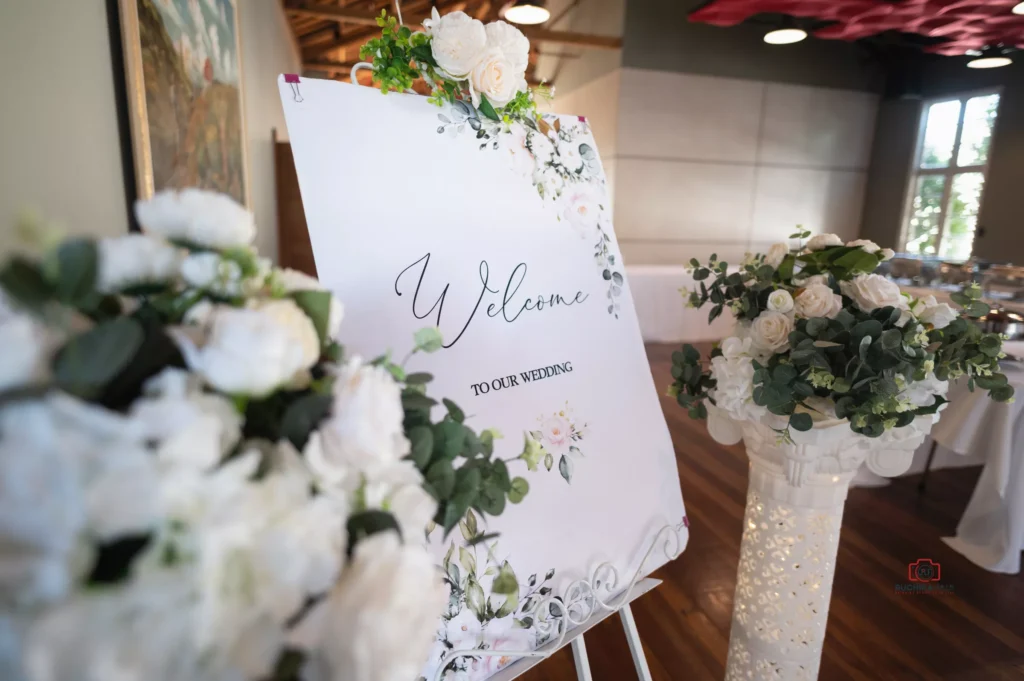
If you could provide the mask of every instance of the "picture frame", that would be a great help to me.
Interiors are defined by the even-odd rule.
[[[195,187],[223,192],[248,208],[251,194],[238,0],[118,0],[134,175],[138,199],[147,199],[161,189]]]

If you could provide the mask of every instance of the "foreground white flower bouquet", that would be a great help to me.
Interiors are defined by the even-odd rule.
[[[74,239],[57,244],[39,262],[16,256],[0,268],[0,606],[0,678],[56,681],[353,680],[405,681],[417,677],[449,595],[424,543],[435,522],[449,532],[473,509],[478,518],[501,514],[507,500],[521,502],[529,487],[493,455],[495,432],[470,430],[459,407],[446,400],[444,416],[432,421],[427,373],[408,374],[385,355],[372,361],[344,357],[337,340],[343,307],[310,276],[271,267],[250,247],[255,233],[252,215],[225,196],[194,190],[162,193],[135,208],[144,233],[100,240]],[[440,349],[439,332],[428,328],[416,333],[414,353]]]
[[[530,43],[520,30],[503,21],[495,21],[486,25],[461,11],[451,12],[441,17],[435,7],[430,18],[424,22],[425,31],[414,32],[383,11],[377,21],[383,36],[369,41],[359,52],[362,59],[372,60],[374,82],[386,93],[392,91],[402,92],[411,88],[417,79],[423,78],[431,90],[431,101],[441,106],[448,103],[464,113],[463,120],[473,127],[479,139],[484,139],[515,121],[527,123],[535,128],[540,120],[536,109],[535,92],[528,88],[526,72],[529,61]],[[538,94],[547,95],[547,89],[541,88]]]
[[[710,366],[703,366],[699,352],[689,344],[673,355],[671,395],[695,418],[707,418],[707,401],[735,420],[767,423],[788,439],[792,430],[808,431],[821,419],[846,419],[855,433],[873,438],[909,425],[919,416],[933,415],[944,403],[949,380],[965,377],[970,388],[981,387],[996,401],[1010,401],[1014,393],[997,361],[1004,356],[1001,335],[985,333],[971,319],[985,315],[990,307],[979,300],[982,291],[975,285],[952,297],[963,309],[959,312],[931,296],[917,300],[902,293],[896,284],[873,271],[894,253],[864,239],[846,244],[833,234],[816,235],[802,245],[809,232],[801,231],[791,236],[802,244],[792,250],[786,242],[774,245],[766,255],[749,255],[735,272],[713,255],[707,267],[692,259],[693,275],[700,287],[689,295],[691,306],[712,305],[708,320],[714,320],[727,306],[737,317],[736,332],[711,353]]]

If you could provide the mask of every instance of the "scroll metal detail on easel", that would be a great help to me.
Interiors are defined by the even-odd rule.
[[[535,627],[541,639],[545,641],[539,648],[532,650],[501,650],[461,649],[448,652],[442,659],[434,676],[434,681],[441,681],[445,667],[454,660],[465,657],[546,658],[563,647],[565,638],[569,630],[584,623],[600,609],[612,612],[617,611],[630,602],[630,595],[636,585],[644,575],[644,566],[660,545],[667,560],[676,560],[685,546],[680,534],[689,526],[685,518],[679,525],[666,525],[658,531],[633,576],[627,588],[617,592],[620,577],[618,569],[609,562],[600,563],[593,571],[589,580],[583,579],[572,582],[565,588],[561,597],[550,595],[539,602],[536,611]]]

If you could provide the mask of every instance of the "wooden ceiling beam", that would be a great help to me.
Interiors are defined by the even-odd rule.
[[[338,38],[338,25],[332,22],[330,25],[310,32],[303,35],[299,36],[299,41],[302,48],[321,43],[327,40],[332,40]]]
[[[553,30],[535,27],[522,27],[523,33],[532,41],[586,48],[616,50],[622,48],[622,38],[615,36],[605,36]],[[363,10],[343,7],[319,5],[303,0],[286,0],[285,9],[290,13],[330,20],[343,24],[351,24],[376,27],[376,14]],[[334,49],[351,46],[347,41],[356,39],[356,34],[349,37],[317,46],[315,51],[318,55]],[[430,13],[424,10],[419,12],[406,12],[404,17],[408,26],[419,25]],[[437,2],[438,9],[451,11],[460,6],[464,7],[467,3],[463,0],[456,2]],[[366,37],[359,37],[362,42]]]

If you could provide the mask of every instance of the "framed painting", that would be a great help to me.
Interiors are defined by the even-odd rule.
[[[249,204],[248,165],[237,0],[119,0],[134,167],[139,197],[146,198],[163,188],[196,187],[224,192],[245,205]]]

